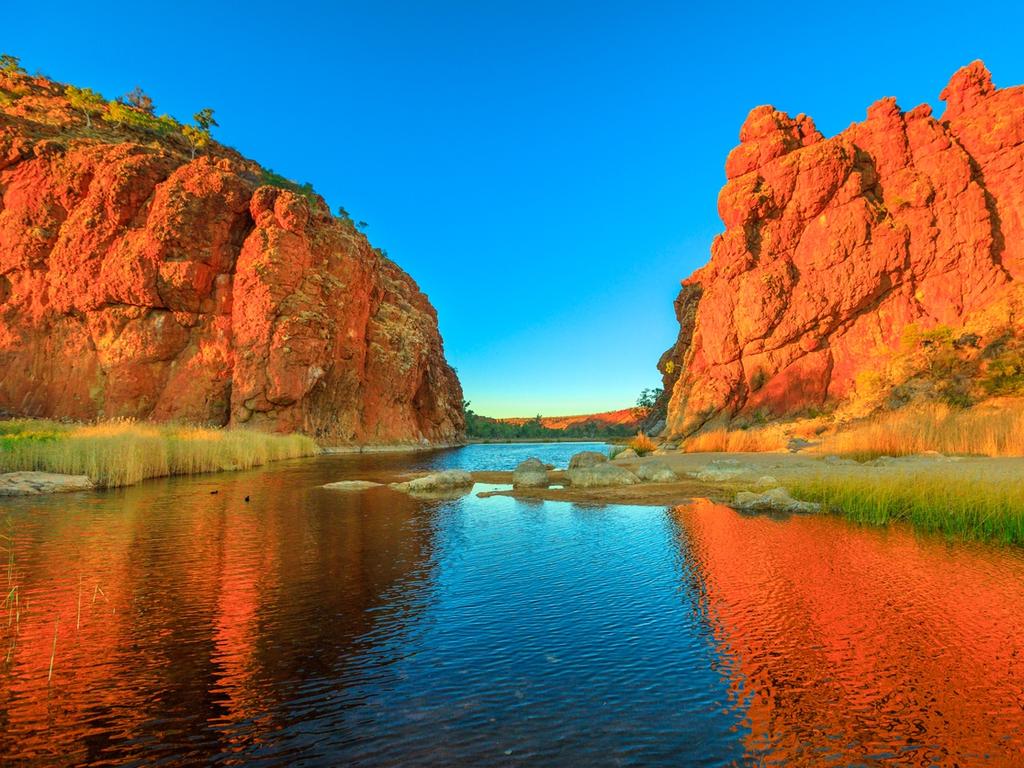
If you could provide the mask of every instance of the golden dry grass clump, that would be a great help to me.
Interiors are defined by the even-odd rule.
[[[657,447],[655,442],[643,432],[638,432],[636,436],[630,440],[628,444],[639,456],[643,456],[654,451]]]
[[[785,450],[785,440],[778,430],[763,428],[737,429],[732,430],[721,428],[700,433],[686,439],[681,446],[685,452],[762,452]]]
[[[319,450],[311,438],[301,435],[278,435],[246,430],[213,429],[175,425],[157,425],[123,421],[115,421],[89,425],[73,425],[41,420],[0,421],[0,472],[32,470],[89,476],[100,487],[116,487],[129,485],[154,477],[247,469],[275,460],[311,456]]]
[[[865,460],[884,455],[899,456],[930,452],[953,455],[1024,456],[1024,400],[1004,399],[967,409],[961,409],[938,403],[925,404],[883,413],[838,426],[821,419],[789,424],[781,423],[743,429],[718,428],[699,433],[685,439],[680,447],[686,452],[765,452],[786,450],[790,437],[801,437],[818,444],[812,448],[812,452]]]
[[[898,456],[934,451],[945,454],[1000,456],[1024,456],[1024,409],[1015,403],[1009,406],[977,408],[962,410],[939,404],[933,404],[882,414],[850,426],[824,438],[820,447],[821,452],[863,459],[883,455]]]

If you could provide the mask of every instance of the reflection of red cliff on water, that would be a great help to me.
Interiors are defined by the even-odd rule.
[[[0,756],[13,753],[53,765],[138,759],[166,754],[201,756],[230,753],[258,741],[291,716],[280,707],[298,668],[315,680],[350,663],[355,641],[373,629],[384,614],[371,611],[399,583],[410,600],[416,593],[415,581],[426,574],[431,552],[428,528],[410,524],[420,508],[409,498],[393,494],[383,502],[311,492],[305,499],[276,472],[216,481],[221,491],[214,497],[194,482],[157,482],[102,497],[89,512],[69,512],[48,501],[12,528],[16,548],[10,583],[19,587],[21,616],[9,624],[6,608],[0,616]],[[308,602],[315,600],[323,607],[317,623],[309,623]],[[390,551],[389,560],[365,562],[369,552]],[[5,567],[0,576],[5,597],[9,590]],[[297,504],[311,514],[288,512]],[[53,677],[47,680],[52,653]]]
[[[707,616],[723,657],[723,671],[746,717],[748,753],[771,765],[1024,765],[1024,606],[1024,558],[1018,552],[918,538],[906,531],[856,528],[834,518],[798,517],[781,522],[764,517],[745,517],[708,501],[675,510],[702,587]]]

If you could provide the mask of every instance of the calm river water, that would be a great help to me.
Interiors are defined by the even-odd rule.
[[[831,518],[745,516],[705,501],[675,508],[528,503],[501,497],[420,502],[385,488],[347,494],[320,489],[325,482],[412,467],[510,468],[529,454],[560,465],[581,445],[484,445],[422,455],[337,456],[277,464],[260,471],[158,481],[119,491],[0,502],[4,605],[0,618],[0,763],[52,765],[596,765],[679,766],[1024,765],[1024,554],[1019,550],[944,542],[905,531],[858,528]]]

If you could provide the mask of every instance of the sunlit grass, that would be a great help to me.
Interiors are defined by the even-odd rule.
[[[860,476],[839,473],[793,483],[790,488],[793,496],[802,500],[819,502],[827,510],[854,521],[876,525],[905,522],[921,529],[969,539],[994,540],[1024,545],[1024,478],[1004,476],[999,478],[962,477],[946,472],[931,471],[926,473]]]
[[[945,454],[965,454],[996,456],[1024,456],[1024,408],[1012,407],[959,410],[938,404],[906,409],[875,416],[825,437],[820,447],[821,452],[863,459],[884,455],[896,456],[935,451]]]
[[[730,430],[721,428],[697,434],[686,439],[681,446],[685,452],[760,452],[785,450],[785,441],[779,431],[756,428]]]
[[[634,450],[639,456],[643,456],[654,451],[658,447],[652,439],[642,432],[638,432],[636,436],[629,441],[628,446]]]
[[[0,421],[0,472],[34,470],[87,476],[102,488],[131,485],[147,478],[253,468],[271,461],[314,455],[318,449],[312,438],[301,435],[278,435],[248,430],[209,429],[176,425],[159,425],[122,421],[107,422],[93,425],[77,425],[39,420]]]

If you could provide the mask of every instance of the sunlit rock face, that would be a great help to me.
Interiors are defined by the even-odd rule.
[[[446,361],[434,309],[413,280],[345,220],[334,218],[320,198],[264,184],[263,169],[225,147],[193,160],[174,141],[95,123],[90,130],[64,99],[61,86],[46,80],[13,75],[0,78],[0,88],[21,96],[0,109],[0,413],[80,419],[123,417],[252,426],[267,430],[307,432],[329,443],[452,442],[463,435],[462,391],[455,373]]]
[[[996,89],[983,63],[975,62],[957,72],[941,94],[947,108],[938,120],[926,104],[904,113],[890,97],[869,106],[867,119],[826,140],[806,115],[790,116],[766,105],[753,109],[740,131],[740,144],[726,159],[727,180],[717,204],[726,229],[712,243],[710,263],[685,280],[676,305],[681,335],[659,364],[665,378],[669,434],[689,434],[706,423],[754,413],[784,415],[856,398],[858,375],[887,363],[898,350],[907,328],[963,327],[970,319],[999,305],[1006,318],[989,318],[990,325],[1015,322],[1012,313],[1019,302],[1009,300],[1024,275],[1024,87]]]

